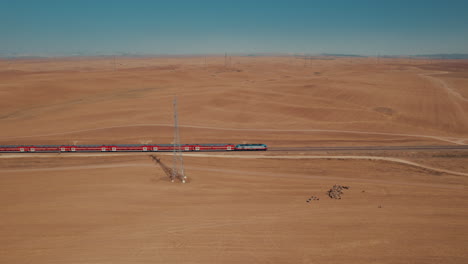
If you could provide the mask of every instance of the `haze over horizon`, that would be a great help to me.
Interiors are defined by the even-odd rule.
[[[264,53],[308,53],[313,54],[332,53],[368,55],[406,55],[452,53],[468,53],[468,2],[459,0],[437,1],[432,0],[396,1],[346,0],[316,1],[293,0],[289,1],[247,1],[243,0],[232,2],[207,0],[203,1],[181,1],[175,2],[142,0],[130,1],[116,0],[111,2],[83,0],[79,1],[8,1],[0,0],[0,33],[2,37],[0,56],[15,55],[46,56],[63,55],[163,54]]]

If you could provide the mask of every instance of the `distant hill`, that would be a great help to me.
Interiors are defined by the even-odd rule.
[[[429,54],[425,55],[415,55],[410,57],[417,57],[421,58],[421,57],[425,58],[438,59],[468,59],[468,54]]]
[[[342,54],[328,53],[324,53],[320,55],[325,56],[340,57],[368,57],[366,56],[351,54]]]

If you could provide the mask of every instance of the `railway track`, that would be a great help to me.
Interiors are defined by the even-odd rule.
[[[418,151],[441,150],[468,150],[468,145],[431,145],[429,146],[345,146],[323,147],[312,147],[308,146],[304,147],[268,147],[268,151],[283,152],[322,152],[345,151]],[[104,154],[108,153],[137,152],[147,152],[140,150],[129,150],[123,151],[119,150],[115,151],[101,151],[97,149],[95,150],[82,150],[72,153],[100,153]],[[189,150],[181,150],[186,153],[213,152],[225,152],[240,151],[234,149],[230,150],[220,149],[208,149],[199,151]],[[1,151],[0,149],[0,154],[4,153],[67,153],[68,152],[52,151],[36,151],[32,152],[28,151],[23,152]],[[156,152],[171,152],[174,150],[160,150]],[[250,152],[254,150],[240,150],[243,152]],[[157,153],[150,150],[147,153]]]
[[[269,147],[268,151],[319,151],[317,152],[326,151],[400,151],[423,150],[468,150],[468,145],[447,145],[443,146],[352,146],[330,147]]]

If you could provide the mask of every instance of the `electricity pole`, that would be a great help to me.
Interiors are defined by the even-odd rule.
[[[174,108],[174,140],[173,151],[174,155],[173,160],[173,167],[171,177],[171,181],[173,182],[178,178],[183,183],[185,183],[187,177],[185,176],[184,165],[181,146],[180,139],[178,121],[178,120],[177,97],[175,97],[173,102]]]

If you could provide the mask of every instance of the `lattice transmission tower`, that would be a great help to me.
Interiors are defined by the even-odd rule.
[[[175,122],[174,129],[174,148],[173,166],[171,176],[171,181],[173,182],[177,179],[178,179],[183,183],[185,183],[187,178],[185,174],[184,165],[181,146],[178,122],[178,116],[177,97],[175,97],[173,102],[174,108],[174,124]]]

